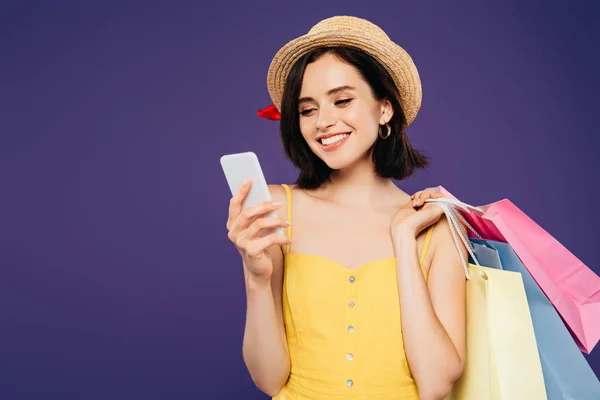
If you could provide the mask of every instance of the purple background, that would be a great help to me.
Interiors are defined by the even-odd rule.
[[[5,399],[264,399],[248,375],[240,355],[245,314],[244,284],[238,255],[226,237],[225,221],[230,194],[218,162],[221,154],[252,150],[258,154],[269,183],[292,183],[297,173],[281,152],[277,123],[256,118],[256,110],[270,104],[264,78],[273,54],[287,41],[302,34],[322,18],[340,14],[363,16],[378,24],[411,54],[421,74],[424,93],[422,110],[408,132],[415,146],[432,157],[432,166],[399,185],[408,192],[441,183],[467,202],[481,204],[508,197],[599,273],[596,201],[599,197],[597,155],[600,149],[596,119],[599,107],[598,5],[515,1],[497,5],[464,2],[459,6],[439,3],[343,1],[334,6],[322,1],[280,2],[116,2],[2,2],[0,14],[0,398]],[[597,349],[589,359],[597,374],[600,369],[600,354]]]

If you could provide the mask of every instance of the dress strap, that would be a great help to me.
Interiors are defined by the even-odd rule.
[[[282,184],[286,191],[287,199],[287,220],[290,224],[291,225],[286,228],[288,238],[291,239],[292,235],[292,225],[291,227],[292,219],[292,197],[291,190],[287,184]],[[289,254],[290,244],[286,245],[286,249],[285,254]]]
[[[428,248],[430,243],[433,230],[435,224],[429,227],[427,231],[424,243],[419,261],[421,268],[426,279],[427,279],[427,273],[423,265]]]

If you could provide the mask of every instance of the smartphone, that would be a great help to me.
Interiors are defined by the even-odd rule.
[[[220,162],[233,197],[247,179],[252,179],[252,186],[242,205],[242,209],[259,204],[266,201],[271,201],[272,199],[269,189],[257,156],[252,152],[237,153],[224,155],[220,158]],[[276,217],[279,215],[276,210],[266,215]],[[284,234],[283,228],[276,228],[275,231],[280,234]],[[269,234],[269,231],[264,234]]]

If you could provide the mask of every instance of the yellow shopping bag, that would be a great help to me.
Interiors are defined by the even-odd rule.
[[[466,360],[464,373],[455,383],[452,391],[446,400],[543,400],[547,399],[541,364],[528,303],[521,273],[490,268],[480,266],[464,229],[458,221],[468,224],[443,198],[430,201],[437,203],[445,212],[455,241],[462,259],[465,272],[468,277],[466,299]],[[476,265],[470,263],[462,257],[459,244],[460,240],[465,245]]]
[[[498,270],[469,264],[470,279],[467,283],[467,355],[464,374],[455,384],[449,399],[454,400],[539,400],[547,399],[541,365],[531,318],[521,275],[516,272]]]

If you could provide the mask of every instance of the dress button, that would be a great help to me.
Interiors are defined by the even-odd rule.
[[[352,381],[354,380],[350,380],[350,379],[346,381],[346,386],[348,387],[352,387],[354,382]]]
[[[349,279],[350,283],[356,282],[355,281],[355,276],[350,276]]]
[[[355,301],[351,301],[348,303],[349,307],[354,307],[355,305]]]
[[[353,333],[354,331],[354,327],[352,326],[348,326],[348,329],[347,329],[349,333]]]
[[[353,354],[349,353],[348,353],[346,357],[346,358],[348,361],[352,361],[354,358]]]

